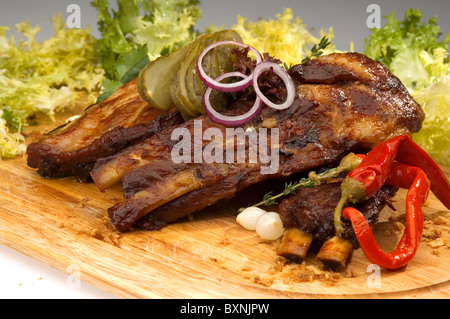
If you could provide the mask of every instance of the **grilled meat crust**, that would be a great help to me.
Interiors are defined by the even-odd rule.
[[[394,136],[402,134],[410,135],[420,129],[424,116],[423,112],[398,79],[382,65],[359,53],[336,53],[323,56],[301,65],[295,66],[288,71],[295,82],[297,95],[291,107],[282,111],[264,107],[258,117],[242,126],[244,130],[259,130],[270,120],[279,131],[279,170],[272,174],[261,174],[262,163],[234,163],[230,164],[212,163],[186,163],[176,164],[171,160],[170,151],[177,142],[171,139],[172,128],[157,133],[144,141],[110,157],[108,161],[95,166],[91,174],[98,187],[104,189],[122,181],[125,194],[125,201],[107,209],[113,224],[121,231],[129,230],[134,224],[153,229],[212,204],[221,199],[231,197],[238,191],[264,180],[289,176],[295,173],[308,171],[329,165],[337,165],[341,158],[350,152],[360,152],[368,150]],[[195,121],[201,121],[203,130],[214,128],[226,136],[226,127],[212,121],[205,115],[177,126],[194,134]],[[229,114],[240,112],[249,106],[238,100],[225,111]],[[227,144],[225,139],[219,143],[226,150]],[[189,201],[196,204],[186,208]]]
[[[309,188],[301,188],[293,195],[281,202],[279,206],[279,213],[285,227],[288,228],[297,228],[312,235],[315,241],[322,243],[336,235],[334,224],[334,211],[341,197],[341,182],[336,182]],[[365,217],[369,225],[373,228],[377,225],[379,214],[386,204],[391,206],[390,199],[394,196],[398,189],[390,186],[383,186],[380,190],[375,193],[373,197],[362,203],[352,206],[359,210]],[[351,226],[349,220],[343,220],[344,231],[341,238],[350,240],[355,249],[358,248],[358,243]]]
[[[100,103],[89,106],[77,120],[61,126],[46,134],[37,142],[30,144],[27,149],[28,160],[28,166],[36,169],[41,176],[48,178],[56,178],[74,175],[80,182],[90,180],[90,173],[96,160],[116,153],[148,137],[166,127],[182,123],[182,118],[175,108],[167,112],[150,107],[140,96],[137,90],[137,81],[133,80],[120,88],[111,96]]]

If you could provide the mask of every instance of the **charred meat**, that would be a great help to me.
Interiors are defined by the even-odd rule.
[[[61,126],[46,134],[38,141],[30,144],[27,149],[28,165],[33,168],[37,168],[40,175],[47,178],[56,178],[70,176],[74,176],[81,181],[90,180],[90,172],[96,160],[116,153],[148,137],[164,128],[182,123],[181,115],[174,108],[166,112],[150,107],[140,96],[137,90],[136,79],[120,88],[110,97],[100,103],[92,105],[86,109],[82,115],[77,120]]]
[[[287,228],[297,228],[312,235],[314,240],[320,243],[324,242],[336,235],[334,224],[334,211],[341,197],[341,193],[340,182],[334,182],[310,188],[301,188],[293,195],[281,202],[279,207],[279,211],[283,224]],[[384,186],[375,195],[368,200],[354,207],[362,212],[371,227],[374,228],[377,224],[380,211],[387,205],[391,206],[390,200],[395,194],[398,189],[388,186]],[[358,248],[358,243],[348,220],[344,220],[344,224],[345,230],[341,237],[350,240],[355,248]]]
[[[269,179],[286,177],[296,173],[314,170],[323,166],[338,164],[341,158],[350,152],[360,152],[370,149],[393,136],[418,132],[424,117],[423,112],[398,79],[380,64],[358,53],[334,53],[293,67],[288,71],[296,85],[296,98],[291,107],[282,111],[264,107],[256,118],[241,127],[243,132],[256,132],[258,138],[263,127],[278,128],[279,135],[276,141],[270,135],[268,145],[277,145],[273,151],[280,155],[276,172],[262,174],[261,169],[268,166],[267,162],[247,160],[239,163],[213,162],[190,162],[174,163],[170,153],[179,140],[172,138],[173,128],[166,129],[102,161],[98,161],[91,173],[94,181],[101,190],[120,182],[124,185],[125,200],[107,210],[113,223],[122,232],[134,226],[156,229],[214,203],[221,199],[231,197],[237,192],[253,184]],[[216,149],[237,151],[237,143],[229,143],[226,137],[227,128],[204,115],[177,126],[190,136],[194,136],[196,125],[201,125],[201,133],[212,127],[217,134],[215,139]],[[235,100],[226,111],[230,114],[240,114],[247,106],[246,101]],[[190,145],[193,152],[199,147],[193,138]],[[200,146],[204,151],[211,144],[203,142]],[[249,143],[245,143],[246,150],[249,155]]]
[[[341,197],[341,186],[342,180],[334,181],[309,188],[301,187],[297,192],[281,202],[279,206],[279,213],[286,230],[283,236],[281,244],[278,249],[277,254],[293,262],[302,263],[306,257],[309,247],[319,248],[316,258],[321,261],[325,269],[335,271],[339,270],[345,266],[353,250],[359,248],[359,243],[348,220],[343,220],[344,233],[337,237],[334,221],[334,213]],[[385,185],[366,201],[352,206],[361,211],[371,228],[375,228],[379,220],[379,214],[386,205],[394,209],[390,201],[397,192],[397,188]]]

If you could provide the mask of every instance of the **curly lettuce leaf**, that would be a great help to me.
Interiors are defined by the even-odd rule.
[[[0,124],[0,150],[2,157],[14,157],[25,149],[21,146],[20,129],[27,125],[27,119],[38,112],[42,112],[53,118],[56,112],[75,104],[80,97],[88,93],[90,102],[94,102],[104,76],[95,48],[96,41],[91,35],[91,29],[65,29],[62,14],[53,17],[54,29],[54,36],[40,43],[35,40],[35,36],[40,30],[40,26],[32,27],[29,22],[24,21],[16,25],[17,31],[23,35],[23,39],[16,41],[14,35],[8,38],[7,33],[10,27],[0,27],[0,108],[2,120]]]
[[[395,11],[386,17],[387,19],[385,26],[379,29],[373,29],[371,34],[365,41],[365,49],[364,54],[375,60],[379,61],[386,65],[403,83],[406,87],[414,89],[423,87],[431,83],[430,74],[423,64],[419,56],[425,52],[431,54],[438,48],[447,50],[450,39],[450,35],[446,35],[443,40],[439,41],[441,33],[436,17],[430,18],[426,24],[421,22],[422,14],[419,8],[415,10],[411,8],[405,12],[404,20],[400,21],[395,18]]]
[[[201,16],[198,0],[117,0],[118,7],[117,11],[111,8],[108,0],[94,0],[90,4],[97,9],[97,22],[101,37],[98,42],[98,50],[101,54],[103,67],[109,80],[118,81],[122,80],[117,70],[118,66],[126,54],[139,47],[146,46],[148,50],[148,56],[151,60],[174,51],[194,38],[195,34],[193,27]]]
[[[0,159],[5,159],[12,158],[19,154],[25,154],[26,147],[24,143],[25,139],[19,132],[12,132],[9,128],[7,121],[3,117],[4,115],[2,110],[0,110]]]
[[[106,78],[113,80],[119,80],[115,67],[118,58],[131,50],[133,45],[128,34],[131,30],[129,30],[131,25],[136,26],[136,22],[139,15],[139,9],[137,0],[118,1],[119,8],[117,12],[110,8],[109,0],[95,0],[91,2],[92,6],[97,9],[97,26],[101,36],[97,44],[97,51],[99,52]]]
[[[133,48],[130,52],[125,53],[124,55],[119,57],[115,69],[120,80],[111,80],[107,78],[103,81],[102,86],[102,94],[98,97],[97,102],[98,103],[102,101],[111,95],[121,86],[127,83],[137,77],[142,69],[149,63],[149,61],[147,45],[144,45],[137,48]]]
[[[138,19],[138,27],[133,33],[135,42],[142,45],[147,44],[148,48],[148,54],[151,61],[162,55],[166,55],[175,51],[182,46],[193,40],[198,35],[194,30],[195,23],[201,18],[201,12],[198,0],[172,0],[168,1],[160,0],[147,1],[150,5],[151,14],[149,18],[145,16]]]
[[[365,41],[365,47],[364,54],[384,64],[399,78],[422,108],[426,116],[420,131],[413,135],[413,139],[439,163],[450,166],[450,118],[449,114],[450,108],[450,70],[448,46],[450,42],[450,34],[442,36],[436,17],[431,18],[425,23],[421,22],[422,14],[420,10],[411,8],[405,12],[403,21],[395,19],[395,11],[387,16],[387,23],[381,29],[373,29],[370,35]]]
[[[369,37],[365,39],[365,49],[364,53],[371,58],[381,61],[386,65],[390,65],[398,53],[407,47],[411,50],[426,50],[431,51],[438,47],[444,47],[446,41],[438,41],[441,32],[436,17],[430,18],[427,23],[421,23],[422,14],[419,8],[415,10],[410,7],[405,13],[403,22],[395,18],[395,11],[384,17],[387,19],[386,23],[382,28],[376,29],[372,29]]]
[[[100,54],[103,68],[106,74],[106,79],[102,85],[103,89],[98,101],[105,99],[113,93],[117,88],[138,76],[139,72],[149,61],[172,52],[195,38],[194,25],[201,16],[201,12],[198,0],[117,0],[118,10],[112,9],[108,0],[94,0],[90,4],[97,9],[97,22],[101,37],[98,41],[97,49]]]
[[[419,57],[431,76],[431,84],[425,87],[411,91],[412,96],[421,106],[426,116],[421,129],[418,133],[413,134],[413,139],[432,156],[435,161],[444,165],[450,166],[450,64],[444,62],[448,56],[448,52],[441,48],[437,48],[432,55],[424,51]]]

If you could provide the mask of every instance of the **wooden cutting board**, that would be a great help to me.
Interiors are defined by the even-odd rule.
[[[415,258],[406,267],[396,271],[374,271],[360,249],[355,251],[346,270],[336,273],[322,271],[312,251],[305,263],[299,266],[285,263],[275,254],[276,242],[262,242],[254,232],[243,229],[235,221],[237,210],[260,199],[264,189],[251,189],[226,202],[221,202],[184,220],[155,232],[135,231],[123,234],[116,231],[110,223],[105,210],[123,198],[120,185],[103,193],[92,184],[79,183],[72,178],[52,180],[44,179],[26,165],[26,157],[0,161],[0,243],[71,275],[81,274],[82,280],[124,298],[450,298],[450,292],[450,227],[448,210],[431,194],[424,210],[427,226],[424,239]],[[381,247],[387,250],[393,249],[401,235],[391,220],[376,227],[376,235]],[[405,191],[401,190],[395,203],[399,216],[403,213]],[[55,127],[58,123],[44,123],[37,129],[46,130]],[[444,167],[446,174],[450,177],[450,169]],[[267,184],[261,188],[280,186]]]

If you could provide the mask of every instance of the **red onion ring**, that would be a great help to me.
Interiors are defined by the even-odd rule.
[[[264,61],[256,65],[253,74],[253,84],[254,90],[257,95],[262,101],[263,103],[272,108],[279,110],[283,110],[291,106],[294,101],[295,97],[295,86],[292,79],[283,67],[273,62],[268,61]],[[266,71],[269,71],[271,68],[282,80],[285,84],[287,92],[287,97],[285,101],[280,104],[276,104],[272,102],[266,97],[263,94],[259,88],[258,83],[258,79],[261,74]]]
[[[208,87],[205,92],[203,96],[203,102],[205,110],[209,117],[214,121],[221,124],[226,125],[237,126],[246,123],[252,119],[258,114],[261,109],[262,104],[260,99],[257,95],[255,102],[250,110],[246,113],[241,115],[233,116],[228,116],[221,114],[215,110],[212,106],[210,102],[210,94],[214,88]],[[217,82],[229,77],[236,77],[247,78],[247,76],[239,72],[230,72],[221,75],[214,80]]]
[[[231,41],[224,41],[216,42],[206,47],[199,57],[197,63],[197,71],[198,75],[202,81],[208,87],[218,91],[225,92],[236,92],[251,86],[253,77],[252,74],[244,77],[241,81],[234,83],[220,83],[217,79],[213,79],[207,75],[203,69],[202,64],[203,59],[208,52],[212,49],[218,46],[225,45],[235,45],[241,47],[248,48],[255,54],[257,64],[262,63],[262,56],[257,50],[250,46],[242,43],[229,40]]]

